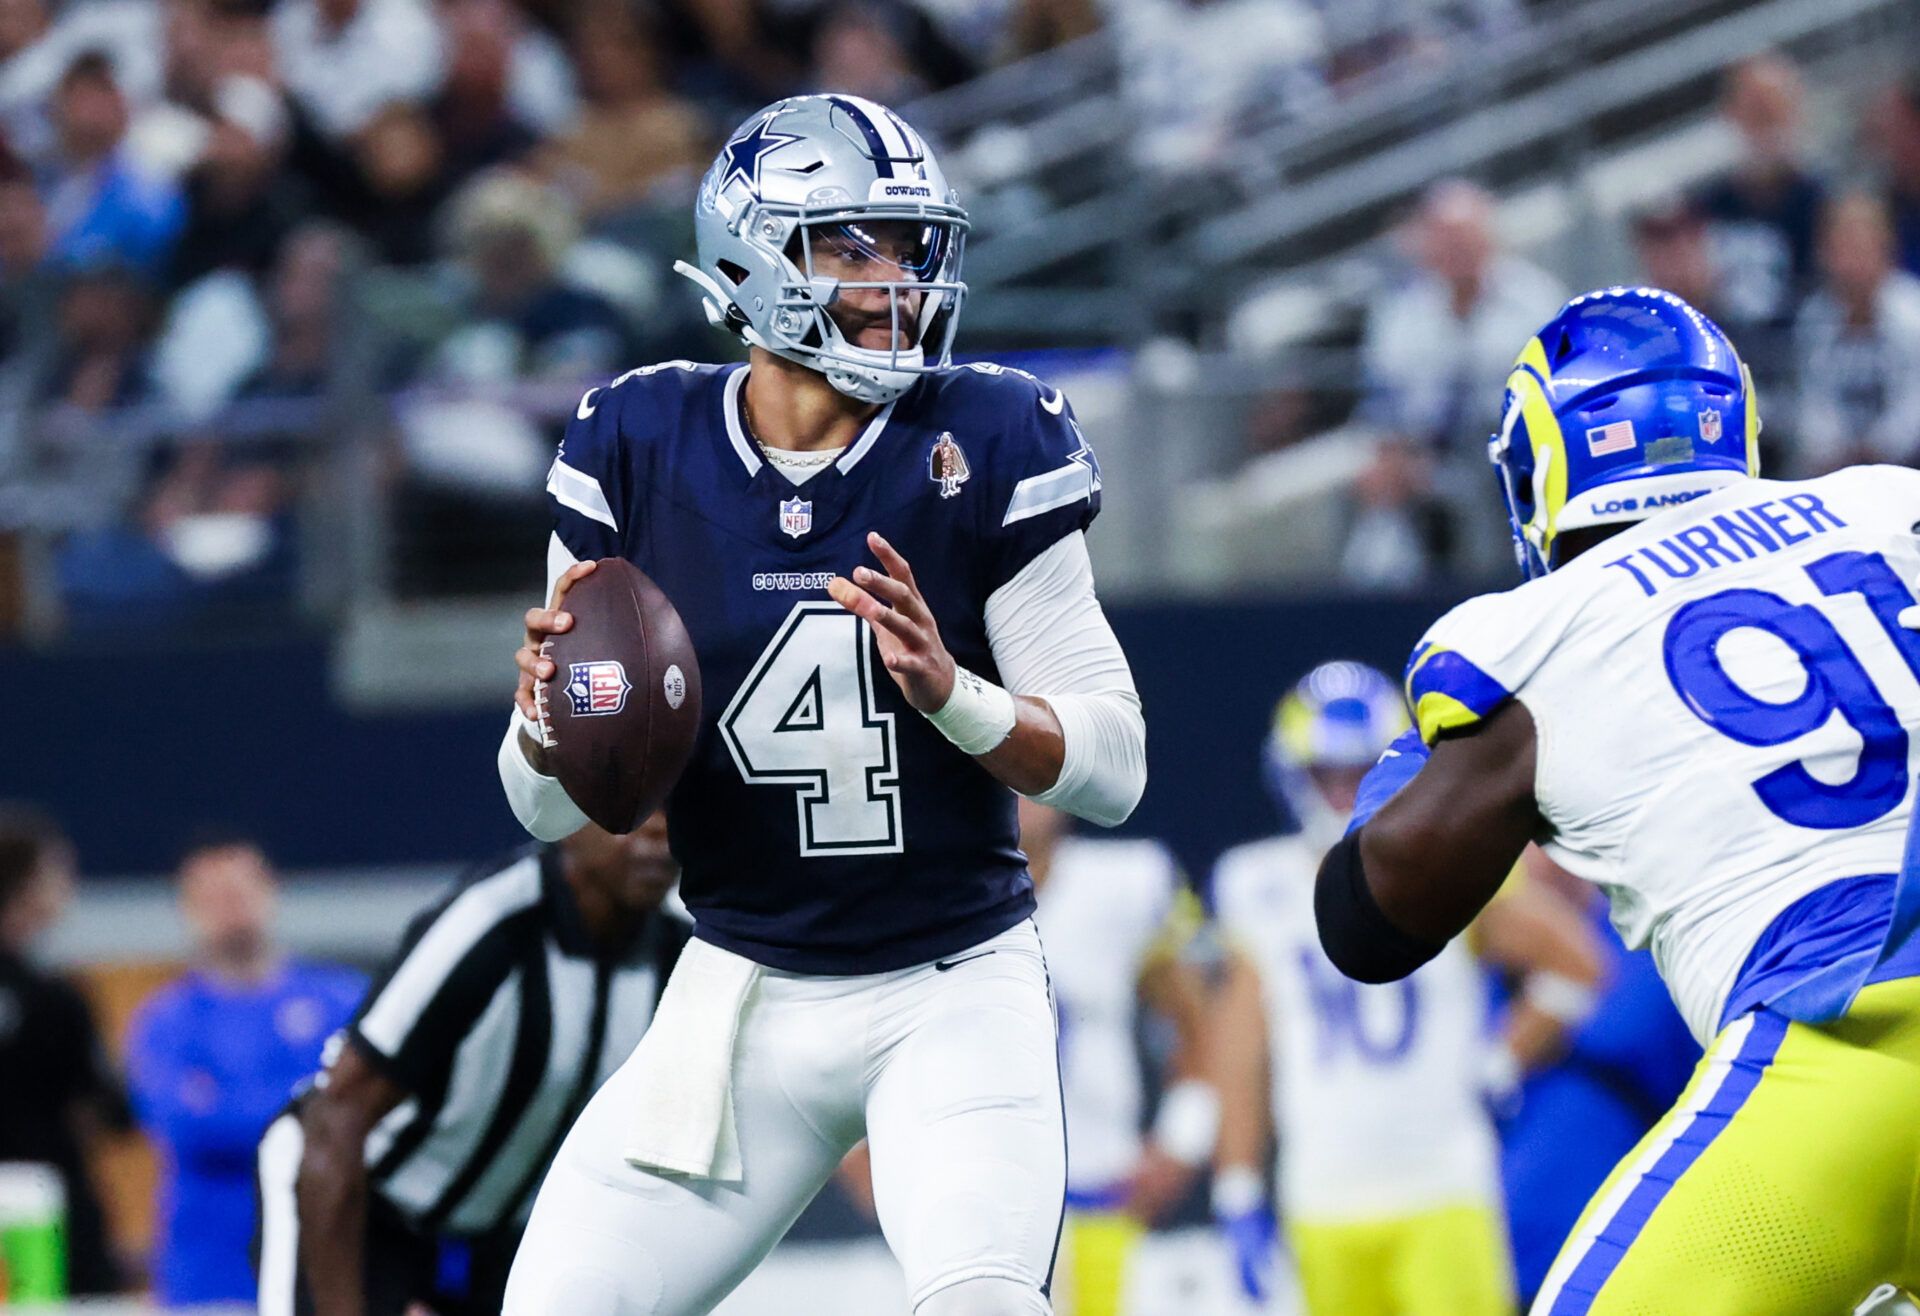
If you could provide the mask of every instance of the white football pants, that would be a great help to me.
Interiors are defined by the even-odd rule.
[[[702,1316],[762,1261],[861,1136],[869,1139],[876,1202],[884,1235],[903,1268],[914,1308],[954,1285],[977,1278],[1009,1281],[1031,1295],[1030,1310],[1043,1312],[1065,1195],[1065,1140],[1053,1014],[1038,936],[1030,921],[937,963],[876,975],[825,978],[764,970],[745,1009],[736,1045],[732,1096],[744,1174],[737,1185],[659,1175],[630,1167],[621,1157],[640,1074],[630,1060],[597,1093],[569,1134],[544,1182],[508,1282],[505,1316]]]

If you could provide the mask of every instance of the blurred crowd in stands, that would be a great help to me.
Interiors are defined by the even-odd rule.
[[[1725,78],[1720,111],[1741,144],[1738,163],[1703,185],[1666,196],[1629,217],[1636,267],[1621,276],[1671,289],[1726,328],[1756,376],[1764,421],[1763,470],[1796,479],[1858,462],[1920,462],[1920,76],[1878,92],[1857,128],[1857,154],[1844,169],[1824,170],[1808,159],[1802,77],[1792,62],[1770,54],[1739,64]],[[1407,274],[1380,293],[1367,310],[1362,352],[1364,391],[1356,414],[1376,452],[1356,487],[1340,566],[1352,584],[1401,586],[1447,572],[1482,579],[1504,554],[1504,528],[1491,513],[1483,443],[1517,349],[1574,289],[1498,244],[1495,199],[1469,182],[1449,179],[1430,189],[1402,234]]]
[[[557,425],[584,383],[650,360],[731,355],[668,266],[691,245],[690,198],[699,174],[734,122],[778,94],[830,87],[900,104],[1105,27],[1112,32],[1138,163],[1164,179],[1232,173],[1243,188],[1278,185],[1233,146],[1264,121],[1311,113],[1372,73],[1523,25],[1524,0],[1450,0],[1359,6],[1309,0],[585,0],[0,0],[0,636],[28,628],[6,579],[30,569],[55,585],[66,629],[185,630],[230,613],[285,620],[328,587],[312,567],[378,541],[386,584],[402,596],[495,591],[535,575],[545,528],[537,491]],[[1911,461],[1920,442],[1920,77],[1879,94],[1834,169],[1808,161],[1800,73],[1771,55],[1729,71],[1722,108],[1744,151],[1733,170],[1630,217],[1638,267],[1618,274],[1670,286],[1723,321],[1752,361],[1766,406],[1770,469],[1800,475],[1864,457]],[[1433,578],[1499,579],[1506,557],[1498,519],[1488,516],[1480,444],[1516,347],[1569,291],[1563,279],[1500,247],[1496,199],[1463,179],[1436,183],[1401,231],[1403,267],[1372,300],[1343,404],[1272,408],[1248,425],[1252,456],[1340,420],[1371,447],[1348,500],[1330,584],[1403,587]],[[24,566],[8,535],[48,547]],[[365,513],[370,486],[403,512]]]

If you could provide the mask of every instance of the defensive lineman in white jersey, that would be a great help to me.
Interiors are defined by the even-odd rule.
[[[1497,1316],[1512,1309],[1512,1283],[1499,1198],[1496,1143],[1487,1104],[1512,1086],[1519,1073],[1557,1050],[1563,1028],[1584,1016],[1600,969],[1597,951],[1576,917],[1545,891],[1512,892],[1486,912],[1478,950],[1496,964],[1527,975],[1503,1039],[1490,1033],[1487,980],[1466,943],[1454,944],[1400,983],[1356,985],[1325,958],[1313,929],[1313,876],[1322,856],[1344,831],[1362,775],[1407,723],[1398,690],[1386,676],[1361,664],[1334,661],[1311,671],[1280,703],[1266,752],[1269,783],[1302,825],[1297,832],[1236,847],[1221,857],[1213,878],[1213,904],[1229,966],[1216,1017],[1224,1122],[1215,1187],[1217,1211],[1238,1255],[1244,1288],[1256,1300],[1267,1298],[1272,1223],[1258,1205],[1270,1105],[1279,1205],[1309,1316]]]
[[[1722,1313],[1758,1316],[1847,1311],[1881,1281],[1920,1282],[1920,896],[1909,847],[1915,731],[1920,731],[1919,471],[1858,467],[1799,484],[1757,479],[1758,406],[1745,368],[1719,328],[1670,293],[1617,287],[1574,299],[1524,349],[1510,378],[1502,429],[1492,442],[1528,584],[1467,602],[1439,622],[1415,652],[1407,680],[1420,735],[1369,777],[1373,795],[1399,791],[1327,857],[1316,890],[1322,944],[1347,973],[1371,982],[1399,978],[1433,955],[1491,895],[1523,845],[1536,837],[1562,867],[1604,887],[1627,943],[1649,946],[1683,1016],[1709,1049],[1688,1091],[1593,1199],[1533,1308],[1546,1316]]]
[[[1024,799],[1020,805],[1021,843],[1033,874],[1039,906],[1035,918],[1045,945],[1060,1027],[1061,1073],[1069,1148],[1066,1221],[1054,1301],[1059,1316],[1113,1316],[1126,1309],[1131,1264],[1147,1227],[1177,1202],[1214,1149],[1219,1100],[1204,1072],[1206,984],[1188,954],[1203,921],[1199,904],[1168,851],[1155,841],[1087,838],[1070,833],[1071,820],[1059,811]],[[1150,1133],[1142,1135],[1145,1094],[1137,1042],[1142,1002],[1172,1025],[1176,1042],[1167,1059],[1161,1100]]]

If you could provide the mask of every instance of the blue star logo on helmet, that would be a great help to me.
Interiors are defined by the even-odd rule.
[[[757,121],[744,133],[728,142],[723,151],[724,168],[714,191],[724,191],[736,178],[742,181],[757,200],[761,190],[761,171],[765,157],[779,148],[804,140],[801,136],[771,131],[772,124],[778,116],[777,112]]]

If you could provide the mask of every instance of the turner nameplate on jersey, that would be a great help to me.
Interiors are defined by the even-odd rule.
[[[657,582],[684,618],[703,669],[705,716],[699,745],[668,809],[684,897],[703,939],[780,970],[840,974],[887,972],[974,946],[1030,915],[1034,897],[1017,847],[1014,797],[908,705],[877,660],[867,624],[827,597],[827,580],[876,563],[865,542],[869,530],[882,534],[908,561],[956,663],[989,680],[1000,680],[988,640],[989,597],[1044,552],[1088,525],[1099,507],[1100,472],[1063,397],[1021,373],[983,364],[928,372],[878,413],[851,446],[823,471],[797,485],[764,459],[741,413],[745,367],[670,363],[633,372],[583,397],[549,477],[559,547],[578,560],[625,556]]]

